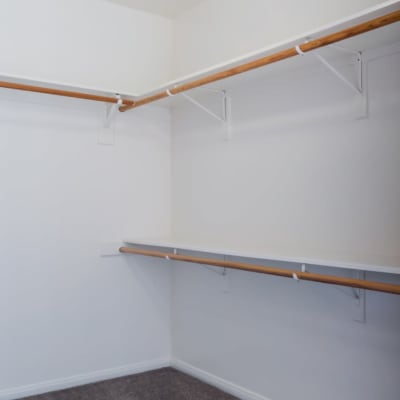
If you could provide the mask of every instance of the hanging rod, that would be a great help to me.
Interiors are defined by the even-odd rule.
[[[255,69],[311,51],[379,28],[400,21],[400,10],[396,11],[326,36],[302,44],[288,49],[283,50],[250,62],[227,69],[193,81],[174,86],[173,88],[151,95],[135,101],[131,100],[123,99],[123,104],[118,110],[122,112],[172,96],[195,88]],[[118,99],[114,97],[95,95],[82,92],[62,90],[45,87],[16,83],[4,81],[0,81],[0,88],[13,89],[53,95],[83,99],[108,103],[118,103]]]
[[[80,92],[49,88],[24,84],[8,82],[4,81],[0,81],[0,87],[10,89],[40,93],[75,98],[83,99],[102,102],[109,103],[118,103],[119,99],[115,97],[112,97],[96,95]],[[130,100],[124,99],[122,101],[125,106],[131,106],[135,103]]]
[[[129,247],[120,247],[119,253],[140,255],[194,263],[247,271],[291,278],[298,280],[304,280],[318,282],[328,284],[337,285],[383,292],[395,294],[400,294],[400,285],[391,284],[374,281],[363,280],[308,272],[256,265],[224,260],[197,257],[166,252],[162,252],[146,250]]]
[[[299,46],[289,48],[247,63],[227,69],[187,83],[177,85],[172,88],[135,101],[133,105],[122,106],[118,109],[122,112],[147,104],[205,85],[236,75],[255,69],[311,51],[352,37],[400,21],[400,10],[399,10],[354,26],[305,43]]]

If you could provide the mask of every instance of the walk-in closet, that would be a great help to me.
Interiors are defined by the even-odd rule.
[[[400,400],[400,1],[356,0],[317,1],[267,0],[0,0],[0,400]]]

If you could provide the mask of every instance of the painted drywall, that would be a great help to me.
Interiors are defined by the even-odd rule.
[[[338,399],[371,400],[382,399],[397,400],[400,392],[398,376],[400,353],[399,339],[400,331],[400,299],[394,295],[367,293],[367,320],[365,324],[353,321],[352,310],[354,300],[349,289],[342,290],[322,285],[236,271],[228,271],[229,292],[224,291],[226,287],[221,276],[201,266],[190,264],[176,264],[174,268],[173,302],[173,354],[176,365],[201,377],[211,377],[210,382],[218,385],[222,379],[230,383],[221,385],[226,390],[237,389],[232,392],[244,400],[334,400]],[[368,275],[368,279],[383,279],[381,276]],[[400,285],[400,278],[390,280]]]
[[[324,2],[316,0],[308,0],[299,2],[288,0],[278,2],[262,0],[208,0],[177,16],[174,25],[174,51],[173,70],[174,76],[178,78],[245,55],[273,44],[287,40],[307,32],[315,30],[324,25],[333,23],[370,7],[384,3],[379,0],[344,0]]]
[[[224,142],[222,127],[201,110],[189,104],[175,108],[173,116],[173,236],[192,242],[222,244],[229,248],[261,248],[276,253],[400,265],[400,185],[398,177],[400,169],[400,124],[399,81],[400,49],[396,46],[368,64],[370,111],[368,119],[356,120],[352,92],[320,65],[282,73],[272,68],[252,80],[250,76],[231,85],[228,92],[232,98],[233,138]],[[225,293],[226,284],[221,276],[199,265],[175,264],[173,280],[173,357],[186,365],[233,383],[272,400],[334,400],[338,399],[371,400],[398,400],[400,392],[400,300],[398,296],[368,292],[366,304],[366,324],[352,321],[354,300],[349,289],[228,270],[229,292]],[[400,276],[387,276],[371,273],[366,278],[400,283]],[[311,271],[337,273],[325,267],[311,267]],[[341,274],[350,275],[350,271],[343,270]]]
[[[2,91],[0,102],[0,178],[1,184],[0,205],[0,326],[0,399],[11,399],[32,393],[130,373],[168,363],[170,351],[170,270],[165,263],[143,258],[123,257],[101,257],[105,244],[115,242],[114,251],[125,236],[167,234],[170,226],[170,117],[167,109],[150,107],[119,115],[115,125],[116,141],[114,147],[96,144],[105,113],[105,106],[76,100],[57,99]]]
[[[294,69],[281,73],[274,68],[261,71],[253,82],[250,76],[243,77],[242,84],[233,85],[227,90],[232,100],[232,140],[225,141],[221,124],[190,103],[183,103],[174,111],[173,177],[173,237],[195,243],[210,243],[220,247],[262,251],[264,253],[371,264],[400,266],[400,184],[398,178],[400,158],[397,150],[400,146],[398,103],[399,81],[398,77],[399,53],[370,62],[369,71],[370,101],[370,116],[364,119],[357,119],[358,111],[353,92],[321,65],[315,63],[307,68]],[[341,70],[350,76],[351,70]]]
[[[2,56],[0,75],[11,76],[107,91],[118,93],[133,94],[140,93],[169,79],[171,74],[172,30],[172,23],[169,19],[133,9],[104,0],[41,0],[37,1],[23,0],[1,0],[0,49]]]
[[[184,11],[196,5],[203,0],[167,0],[169,1],[161,0],[106,0],[129,7],[164,16],[171,19],[175,17]]]

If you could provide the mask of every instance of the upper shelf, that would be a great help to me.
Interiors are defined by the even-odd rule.
[[[125,100],[135,100],[135,106],[121,107],[121,111],[166,98],[171,94],[176,94],[211,82],[219,88],[226,88],[226,77],[231,75],[224,73],[231,69],[237,69],[243,72],[251,69],[242,67],[247,63],[251,63],[262,58],[271,57],[275,59],[278,52],[291,53],[289,58],[283,57],[284,62],[275,63],[272,69],[270,62],[267,68],[258,68],[260,74],[267,70],[285,70],[295,67],[303,66],[313,62],[313,57],[293,57],[298,54],[294,51],[294,46],[301,45],[302,52],[308,46],[307,51],[320,47],[309,46],[312,42],[316,43],[321,38],[389,14],[400,10],[400,1],[391,1],[369,9],[356,15],[310,32],[306,32],[300,35],[264,48],[260,50],[212,67],[199,71],[194,74],[171,81],[145,92],[137,92],[118,90]],[[340,43],[341,45],[358,51],[363,51],[392,44],[400,40],[399,22],[350,38]],[[55,81],[49,82],[28,81],[20,76],[3,75],[3,80],[30,85],[40,85],[47,88],[55,88],[63,90],[76,91],[82,89],[87,94],[105,96],[115,96],[115,93],[106,92],[102,90],[95,90],[89,86],[80,88],[61,85]],[[245,75],[257,75],[257,73],[247,74],[236,75],[232,81],[240,80]],[[209,79],[213,75],[219,75],[218,81]],[[193,86],[193,83],[202,80],[201,85]],[[256,62],[260,67],[265,64]],[[52,91],[41,91],[46,94]],[[307,46],[306,40],[310,41]],[[91,99],[87,96],[82,98]]]
[[[197,88],[224,81],[228,78],[240,76],[245,72],[256,70],[262,70],[272,64],[287,65],[290,60],[296,60],[309,53],[339,43],[343,46],[343,41],[372,31],[385,29],[383,35],[385,44],[399,40],[397,30],[390,29],[390,25],[398,24],[400,20],[399,2],[372,9],[359,16],[350,19],[320,31],[316,34],[306,34],[300,38],[275,46],[239,61],[215,69],[206,73],[193,76],[179,82],[172,82],[168,85],[136,100],[134,105],[121,107],[119,111],[125,111],[157,101]],[[371,41],[364,38],[364,45],[359,44],[355,50],[358,58],[358,52],[366,49],[365,44]],[[383,39],[373,41],[375,45]],[[320,60],[322,56],[316,55]],[[324,64],[328,65],[325,59]],[[355,45],[354,41],[350,42]],[[329,65],[330,69],[334,68]]]
[[[319,259],[304,257],[288,256],[273,254],[266,251],[243,249],[245,250],[235,250],[207,244],[196,244],[170,239],[125,239],[124,242],[129,245],[141,246],[158,247],[172,249],[215,254],[238,257],[257,259],[270,261],[281,262],[319,266],[331,267],[335,268],[357,270],[376,272],[395,274],[400,274],[400,266],[395,266],[368,264],[344,261],[337,260]]]
[[[303,43],[307,40],[314,40],[345,29],[382,16],[398,10],[400,10],[400,1],[392,1],[385,4],[370,8],[362,12],[328,25],[322,26],[314,30],[302,33],[286,40],[275,43],[261,49],[210,67],[185,76],[174,79],[138,95],[138,97],[144,97],[163,90],[202,78],[206,76],[244,64],[295,46]],[[341,41],[340,45],[356,51],[365,51],[393,44],[400,40],[399,22]],[[306,58],[295,57],[297,58],[287,60],[283,63],[274,64],[279,69],[284,69],[306,65],[311,62]]]

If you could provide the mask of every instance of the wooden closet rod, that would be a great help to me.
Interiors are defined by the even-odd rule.
[[[297,278],[300,280],[304,280],[330,284],[370,290],[396,294],[400,294],[400,285],[391,284],[373,281],[362,280],[336,276],[293,270],[264,266],[260,266],[251,264],[215,259],[204,258],[185,255],[180,255],[172,253],[145,250],[129,247],[120,247],[119,252],[127,254],[133,254],[160,258],[220,267],[234,269],[279,276],[290,278]]]
[[[0,81],[0,87],[5,88],[46,94],[53,95],[75,98],[83,99],[102,102],[109,103],[118,103],[118,98],[114,97],[103,96],[73,91],[62,90],[30,85],[8,82],[4,81]],[[124,106],[131,106],[135,103],[130,100],[122,99]]]
[[[214,82],[236,75],[280,61],[292,57],[299,55],[298,49],[292,47],[247,63],[200,78],[191,82],[180,84],[168,90],[163,91],[135,101],[124,99],[122,101],[123,105],[118,109],[122,112],[166,98],[171,95],[177,94]],[[400,21],[400,10],[388,14],[343,30],[303,44],[297,47],[301,52],[305,53],[372,30]],[[68,97],[111,103],[117,103],[118,99],[114,97],[103,96],[74,91],[70,91],[10,82],[0,81],[0,87],[5,88]]]
[[[141,99],[136,101],[132,105],[122,106],[118,109],[122,112],[169,97],[171,95],[177,94],[214,82],[236,75],[277,62],[292,57],[300,55],[295,46],[261,58],[226,70],[221,71],[199,79],[173,87],[167,91],[163,91]],[[299,46],[301,52],[305,53],[355,36],[400,21],[400,10],[388,14],[357,25],[323,37],[318,39],[312,40]]]

